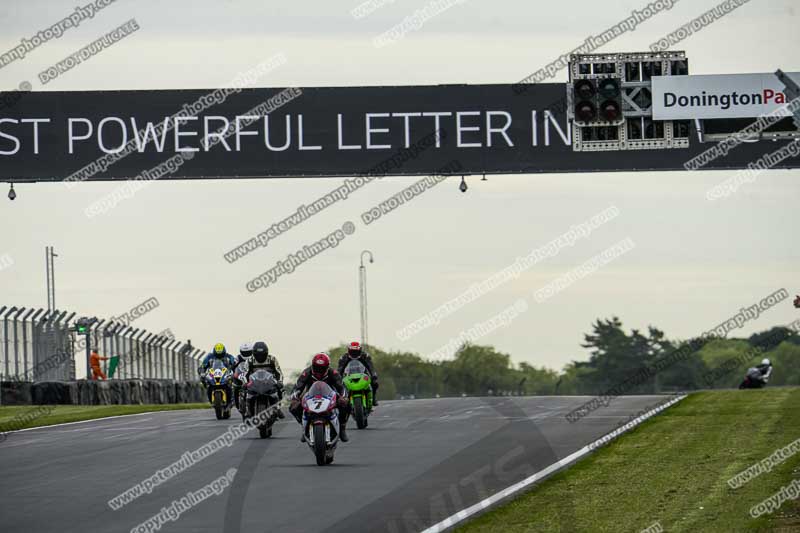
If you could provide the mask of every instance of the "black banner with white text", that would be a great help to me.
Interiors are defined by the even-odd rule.
[[[714,145],[700,143],[692,132],[690,149],[574,153],[565,108],[565,84],[532,85],[523,94],[514,94],[511,85],[460,85],[324,88],[41,92],[0,93],[0,181],[28,181],[146,179],[151,169],[169,165],[169,173],[159,172],[160,179],[280,177],[431,174],[457,160],[464,174],[671,170],[684,170],[684,163]],[[745,143],[707,164],[706,169],[741,169],[785,142]],[[791,156],[775,168],[797,168],[800,158]],[[186,157],[178,164],[170,164],[177,154]]]

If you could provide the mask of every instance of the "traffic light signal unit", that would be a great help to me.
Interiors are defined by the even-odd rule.
[[[688,75],[688,62],[683,52],[665,52],[657,53],[636,53],[571,55],[569,70],[569,82],[567,86],[568,116],[572,121],[573,151],[599,151],[688,148],[689,125],[687,121],[653,121],[652,116],[652,77],[664,75]]]

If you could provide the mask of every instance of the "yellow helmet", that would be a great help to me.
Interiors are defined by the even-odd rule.
[[[224,354],[226,351],[224,344],[220,343],[217,343],[214,347],[214,352],[215,354],[220,355]]]

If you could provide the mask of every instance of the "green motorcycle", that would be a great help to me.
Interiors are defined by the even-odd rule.
[[[365,366],[357,360],[354,360],[349,362],[344,371],[343,382],[348,391],[351,407],[352,415],[356,422],[358,429],[365,429],[368,425],[368,417],[372,409],[373,397],[370,376]]]

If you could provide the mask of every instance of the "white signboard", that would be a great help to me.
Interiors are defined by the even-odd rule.
[[[774,74],[740,74],[730,75],[657,76],[652,78],[653,119],[661,120],[750,118],[773,112],[784,106],[791,98],[785,94],[785,87]],[[789,73],[790,77],[800,84],[800,73]],[[790,116],[790,111],[786,110],[779,115]]]

